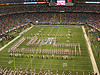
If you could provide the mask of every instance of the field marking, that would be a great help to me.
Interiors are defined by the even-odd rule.
[[[25,60],[20,64],[20,68],[21,66],[25,61],[27,58],[23,59]]]
[[[29,64],[28,64],[26,69],[28,69],[28,68],[30,64],[32,60],[33,62],[34,57],[38,54],[36,52],[34,56],[31,61],[31,57],[30,60]]]
[[[32,61],[30,61],[26,69],[28,68],[31,62]],[[50,29],[50,27],[46,33],[45,31],[45,35]],[[36,57],[37,52],[35,55]],[[32,60],[33,62],[33,59]]]
[[[45,59],[40,69],[43,69],[44,65],[46,61],[46,59]]]
[[[1,51],[13,42],[21,36],[22,35],[18,35],[18,36],[5,45],[1,48],[0,47],[0,51]],[[32,28],[34,26],[31,26],[26,32]],[[23,31],[24,32],[26,29]],[[21,31],[21,33],[22,33],[22,32]]]
[[[99,75],[100,75],[98,69],[94,56],[90,45],[89,42],[89,40],[85,31],[85,29],[83,25],[82,28],[84,35],[87,45],[88,50],[92,64],[94,72],[98,74]]]
[[[43,68],[46,61],[46,58],[41,67],[41,70]],[[54,27],[53,27],[49,33],[49,34],[53,31]],[[50,48],[51,48],[51,47],[50,46]]]
[[[55,39],[56,37],[57,36],[60,29],[60,26],[56,34]],[[53,60],[51,60],[50,68],[51,70],[51,67]]]

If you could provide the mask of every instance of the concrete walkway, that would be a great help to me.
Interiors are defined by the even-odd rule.
[[[88,50],[92,64],[94,72],[95,73],[97,73],[97,75],[100,75],[99,72],[95,59],[90,45],[89,42],[89,40],[85,31],[85,29],[83,25],[82,28],[86,42],[87,44]]]
[[[0,49],[1,52],[2,50],[13,42],[21,36],[20,34],[19,36],[18,36],[8,43],[1,48]],[[20,33],[27,32],[29,30],[34,26],[31,26],[31,27],[27,29],[27,31],[26,30],[26,29],[22,32]]]

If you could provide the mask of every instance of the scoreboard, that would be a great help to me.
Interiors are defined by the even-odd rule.
[[[49,6],[73,6],[74,4],[74,0],[51,0],[49,4]]]
[[[72,0],[66,0],[68,1],[64,0],[57,0],[57,5],[65,5],[67,3],[72,3]]]

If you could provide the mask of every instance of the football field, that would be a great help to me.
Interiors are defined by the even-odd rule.
[[[1,51],[0,52],[0,66],[3,66],[1,67],[5,68],[7,67],[8,69],[13,68],[13,69],[17,68],[18,70],[21,68],[22,68],[24,73],[27,68],[29,72],[27,73],[30,73],[30,69],[33,71],[35,69],[37,75],[40,71],[40,69],[43,73],[47,70],[49,72],[53,71],[53,74],[56,74],[57,70],[59,75],[62,75],[62,72],[65,72],[66,75],[68,75],[69,71],[73,74],[71,75],[76,75],[76,72],[78,72],[78,75],[82,75],[84,71],[84,73],[85,75],[89,75],[87,74],[93,72],[93,70],[90,58],[87,47],[83,32],[82,27],[81,25],[58,25],[52,26],[54,25],[49,26],[45,25],[35,25],[34,27],[27,32],[25,33],[19,38]]]

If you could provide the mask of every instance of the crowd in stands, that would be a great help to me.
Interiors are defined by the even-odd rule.
[[[86,11],[92,11],[93,12],[100,11],[100,6],[99,5],[95,5],[85,4],[86,5],[82,4],[80,5],[76,4],[76,5],[72,7],[60,6],[50,6],[47,4],[43,4],[45,5],[21,5],[17,6],[19,5],[14,6],[10,6],[6,7],[8,6],[2,7],[0,7],[0,14],[3,14],[15,12],[25,12],[29,11],[40,12],[52,12],[63,11],[67,12],[78,11],[83,11],[81,12]]]
[[[17,15],[12,14],[14,15],[9,15],[1,16],[0,19],[0,33],[1,33],[10,29],[19,25],[26,23],[25,19],[23,18],[25,18],[23,14],[18,15],[16,14]]]
[[[23,14],[19,14],[5,15],[0,17],[0,33],[4,33],[3,32],[17,26],[27,23],[27,19],[31,20],[33,22],[37,22],[35,21],[42,22],[61,22],[59,21],[64,22],[84,22],[84,24],[86,20],[92,20],[93,23],[100,28],[100,23],[99,19],[100,15],[98,14],[83,13],[28,13],[30,14],[25,13]]]
[[[93,14],[90,18],[87,19],[87,23],[89,26],[96,27],[94,28],[100,29],[100,14],[95,14],[97,15]]]
[[[99,19],[100,15],[99,14],[85,13],[68,13],[66,12],[76,12],[74,11],[78,12],[89,11],[98,12],[100,11],[100,7],[99,5],[83,4],[76,4],[76,5],[72,7],[60,6],[56,7],[58,6],[50,6],[47,4],[39,5],[40,4],[36,5],[22,5],[8,6],[0,7],[0,14],[5,14],[9,13],[10,14],[12,13],[12,15],[7,15],[4,16],[0,15],[0,34],[7,30],[8,30],[19,25],[21,25],[27,23],[27,20],[25,19],[29,19],[33,22],[37,22],[35,21],[42,22],[85,22],[86,20],[89,21],[87,20],[92,20],[90,24],[90,21],[89,24],[96,26],[99,28],[100,28],[100,23]],[[26,11],[31,11],[35,12],[31,14],[25,14],[24,12],[28,12]],[[65,11],[66,13],[58,13],[56,13],[60,11]],[[24,14],[13,14],[14,13],[24,13]],[[46,13],[47,12],[49,13]],[[54,13],[51,13],[52,12]]]

